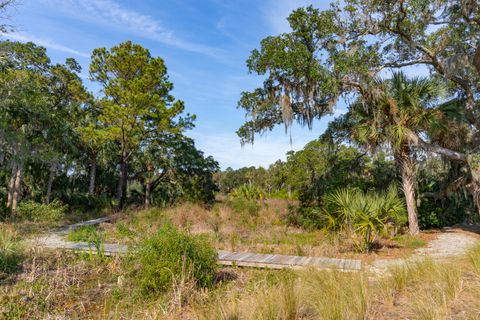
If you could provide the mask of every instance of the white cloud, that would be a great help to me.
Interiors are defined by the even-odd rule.
[[[214,57],[218,57],[219,53],[217,49],[205,45],[187,41],[175,35],[174,31],[170,30],[162,25],[161,23],[150,16],[125,8],[113,0],[44,0],[44,2],[53,6],[60,6],[65,10],[77,16],[81,16],[87,19],[92,19],[99,23],[111,26],[154,41],[189,51],[203,54]]]
[[[32,42],[36,44],[44,47],[48,49],[55,50],[63,52],[82,57],[88,58],[91,56],[87,53],[85,53],[68,47],[57,43],[54,41],[49,39],[41,38],[26,33],[20,32],[15,33],[8,33],[4,35],[5,38],[22,42]]]
[[[272,0],[267,2],[267,5],[263,9],[267,22],[270,27],[272,32],[278,34],[290,31],[290,27],[287,18],[292,12],[294,10],[300,7],[304,7],[314,3],[312,0]]]

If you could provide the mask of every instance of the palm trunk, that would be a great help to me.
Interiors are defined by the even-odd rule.
[[[91,163],[89,181],[89,186],[88,191],[89,195],[94,195],[95,191],[95,181],[96,177],[97,161],[97,156],[95,152],[91,157]]]
[[[51,165],[50,169],[49,176],[47,184],[46,200],[46,204],[49,204],[50,202],[52,190],[53,183],[56,173],[57,167],[57,163],[55,162]]]
[[[414,236],[419,234],[418,215],[416,203],[415,190],[415,183],[416,179],[415,174],[415,161],[411,157],[408,148],[404,148],[395,155],[395,156],[402,180],[403,191],[404,193],[407,207],[409,228],[409,233]]]

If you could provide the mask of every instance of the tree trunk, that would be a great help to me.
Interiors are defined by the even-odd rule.
[[[474,56],[473,59],[473,64],[479,74],[480,74],[480,45],[478,45]]]
[[[17,168],[15,177],[14,182],[13,195],[11,201],[11,208],[12,212],[15,212],[20,198],[21,192],[21,186],[23,170],[23,164],[21,161],[17,164]]]
[[[95,152],[91,157],[91,163],[89,181],[89,186],[88,191],[89,195],[94,195],[95,191],[95,181],[96,177],[97,161],[97,155]]]
[[[416,180],[415,171],[415,161],[411,157],[408,148],[405,148],[397,153],[395,156],[400,173],[402,181],[403,190],[405,197],[407,207],[409,228],[409,233],[414,236],[419,234],[418,215],[416,203],[415,190],[415,184]]]
[[[118,183],[117,188],[117,195],[118,209],[122,209],[124,205],[127,175],[127,164],[123,158],[120,165],[120,170]]]
[[[145,208],[149,208],[150,204],[151,190],[151,182],[149,181],[147,181],[145,185],[145,203],[144,201]]]
[[[7,201],[7,208],[11,208],[12,204],[13,197],[15,189],[15,180],[17,173],[17,163],[15,160],[12,165],[11,175],[8,186]]]
[[[54,161],[51,165],[50,169],[49,176],[47,184],[46,199],[46,204],[49,204],[50,202],[51,197],[52,189],[53,182],[56,174],[57,167],[57,163],[55,162]]]
[[[472,154],[467,156],[467,162],[469,166],[472,178],[472,182],[470,188],[470,189],[472,193],[475,205],[480,214],[480,154]]]

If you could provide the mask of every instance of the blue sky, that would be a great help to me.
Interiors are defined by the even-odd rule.
[[[177,0],[165,1],[143,0],[132,1],[118,0],[22,0],[11,13],[11,22],[16,28],[16,32],[6,36],[13,40],[30,41],[45,46],[54,62],[63,62],[66,57],[73,57],[83,65],[82,77],[91,91],[96,92],[100,89],[87,81],[90,52],[97,47],[110,47],[127,40],[131,40],[148,48],[153,55],[162,57],[165,61],[175,88],[173,93],[177,98],[185,101],[187,112],[197,115],[196,127],[187,134],[195,139],[196,145],[208,155],[212,155],[222,167],[265,166],[279,159],[285,159],[285,153],[290,150],[300,150],[307,142],[321,135],[331,117],[325,118],[314,125],[313,130],[294,126],[290,135],[286,135],[283,126],[258,138],[253,146],[241,147],[235,132],[245,121],[244,112],[235,107],[242,91],[251,90],[261,84],[261,78],[247,73],[245,62],[251,50],[258,47],[264,37],[289,31],[289,27],[286,18],[293,9],[314,2],[317,7],[326,8],[329,1],[281,0]]]

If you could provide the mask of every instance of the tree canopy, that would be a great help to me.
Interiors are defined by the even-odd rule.
[[[216,188],[213,183],[213,173],[218,170],[218,163],[197,149],[193,141],[184,135],[185,131],[193,127],[195,117],[184,113],[184,104],[170,95],[173,85],[169,80],[163,59],[152,57],[147,49],[129,42],[123,43],[109,50],[102,48],[94,50],[90,70],[91,79],[100,83],[103,88],[101,96],[96,97],[85,88],[79,75],[81,68],[75,60],[67,59],[64,64],[52,64],[44,48],[31,43],[0,41],[0,112],[1,177],[7,188],[0,192],[7,211],[16,212],[19,201],[23,198],[49,203],[54,198],[59,198],[73,205],[87,205],[108,201],[115,193],[118,206],[136,201],[147,206],[153,201],[159,204],[171,203],[181,198],[211,203]],[[173,187],[177,192],[166,192]]]
[[[369,0],[349,0],[332,4],[330,9],[321,11],[311,6],[295,10],[289,17],[291,32],[265,38],[258,49],[253,50],[247,64],[249,71],[266,76],[263,86],[251,92],[244,92],[239,102],[239,107],[244,109],[250,118],[237,132],[243,143],[253,142],[255,134],[270,130],[279,123],[289,127],[295,121],[311,128],[314,120],[332,112],[340,99],[350,102],[360,98],[369,106],[380,106],[379,101],[385,97],[385,88],[380,84],[382,79],[392,77],[392,70],[422,66],[447,88],[444,99],[458,116],[448,118],[466,139],[462,146],[447,144],[450,140],[442,140],[432,136],[426,136],[417,130],[418,123],[406,122],[400,117],[394,117],[391,128],[405,137],[404,143],[411,147],[443,155],[449,159],[468,165],[471,182],[468,187],[479,205],[480,180],[477,149],[479,128],[478,99],[480,84],[479,46],[480,8],[476,1],[422,0],[383,1]],[[459,123],[463,116],[466,125]]]

